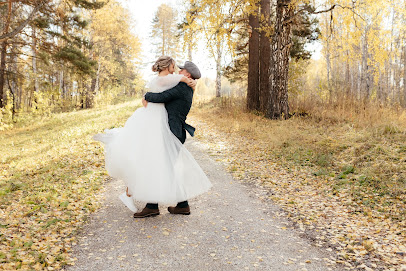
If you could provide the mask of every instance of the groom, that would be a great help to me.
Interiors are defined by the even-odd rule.
[[[168,114],[168,123],[172,132],[180,141],[183,145],[186,139],[186,130],[192,137],[194,134],[195,128],[185,123],[186,118],[191,108],[193,96],[193,89],[183,82],[182,82],[170,89],[160,93],[152,93],[150,92],[146,93],[142,102],[145,108],[148,102],[157,103],[164,103]],[[186,61],[184,65],[178,67],[181,69],[179,73],[191,79],[199,79],[201,75],[200,71],[194,63],[190,61]],[[145,208],[140,212],[134,214],[134,218],[141,218],[159,215],[158,203],[147,203]],[[172,214],[177,214],[190,215],[190,209],[188,201],[178,202],[177,207],[168,207],[168,211]]]

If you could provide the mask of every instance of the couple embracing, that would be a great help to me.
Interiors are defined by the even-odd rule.
[[[109,175],[113,177],[124,181],[128,190],[119,196],[127,207],[135,213],[133,218],[141,218],[159,215],[159,204],[178,204],[173,207],[168,207],[168,211],[172,214],[190,215],[188,200],[210,190],[211,184],[207,177],[188,150],[183,145],[186,139],[186,130],[192,137],[195,129],[185,122],[191,107],[196,82],[201,76],[199,69],[193,62],[187,61],[180,68],[179,74],[174,74],[176,64],[172,58],[167,56],[161,56],[152,67],[153,71],[158,73],[148,84],[150,92],[146,93],[142,101],[144,107],[138,108],[126,122],[124,127],[105,130],[104,134],[97,134],[93,138],[105,144],[105,164]],[[135,206],[134,200],[147,203],[145,207],[140,213]]]

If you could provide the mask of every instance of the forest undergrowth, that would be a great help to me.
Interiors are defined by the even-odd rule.
[[[108,128],[122,126],[127,119],[141,103],[140,99],[130,101],[120,104],[73,112],[53,114],[45,117],[32,117],[30,122],[17,122],[13,129],[0,131],[0,270],[56,270],[67,264],[74,264],[74,260],[68,255],[76,241],[75,234],[86,221],[88,215],[99,207],[100,203],[99,193],[106,178],[103,150],[101,144],[92,140],[91,136]]]
[[[406,270],[406,181],[406,115],[404,111],[368,105],[347,105],[337,104],[329,108],[325,106],[313,107],[309,104],[303,103],[295,108],[296,114],[284,121],[266,119],[258,114],[245,112],[243,103],[237,100],[223,99],[195,105],[190,118],[191,122],[197,127],[197,138],[206,143],[213,154],[223,161],[235,177],[244,180],[258,182],[270,190],[270,198],[284,209],[298,228],[305,234],[314,237],[317,246],[326,246],[337,251],[336,263],[344,264],[346,269],[372,270]]]

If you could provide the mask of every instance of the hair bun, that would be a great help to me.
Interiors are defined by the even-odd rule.
[[[152,67],[152,71],[155,72],[159,71],[158,70],[158,64],[155,63]]]
[[[175,62],[172,57],[166,56],[163,56],[159,57],[157,61],[156,61],[152,67],[152,71],[155,72],[160,72],[170,67],[170,65],[175,63]]]

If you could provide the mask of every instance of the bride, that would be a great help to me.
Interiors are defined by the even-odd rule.
[[[137,109],[121,128],[107,129],[101,134],[94,135],[94,139],[103,142],[105,146],[105,164],[107,171],[110,176],[124,181],[128,190],[119,196],[121,200],[133,212],[137,211],[133,200],[149,203],[160,204],[170,204],[180,202],[184,202],[209,190],[212,185],[207,177],[188,150],[184,147],[181,141],[171,132],[168,122],[168,114],[163,103],[148,103],[148,106]],[[174,74],[175,62],[172,58],[164,56],[159,58],[152,67],[153,71],[159,73],[148,84],[149,92],[159,93],[172,88],[183,82],[191,86],[195,85],[193,80],[180,74]],[[159,215],[159,209],[145,216]]]

